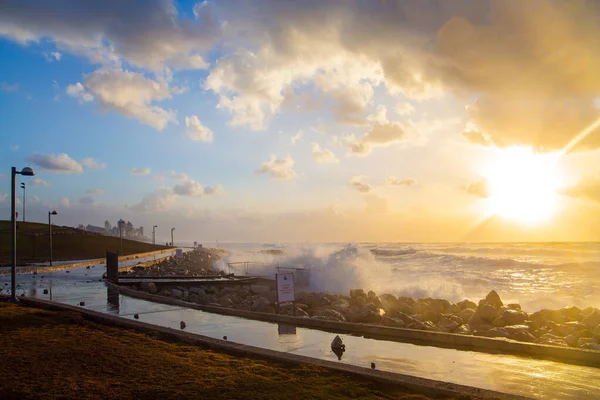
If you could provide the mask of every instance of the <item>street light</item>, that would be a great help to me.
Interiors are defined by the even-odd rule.
[[[153,228],[153,244],[155,244],[155,228],[159,227],[157,226],[159,225],[154,225]]]
[[[171,244],[172,248],[174,246],[173,233],[175,229],[174,227],[172,228],[171,229]]]
[[[119,231],[120,237],[120,250],[121,256],[123,255],[122,236],[122,231],[124,227],[125,223],[126,222],[122,219],[121,218],[118,222]]]
[[[24,167],[21,171],[17,171],[15,167],[11,167],[11,208],[12,244],[11,256],[12,260],[11,277],[11,296],[9,301],[13,302],[17,302],[16,293],[16,244],[17,240],[16,229],[16,212],[15,208],[16,204],[16,175],[19,174],[25,176],[34,176],[35,174],[33,169],[29,167]]]
[[[51,216],[53,215],[57,215],[57,213],[54,209],[54,211],[48,212],[49,236],[50,259],[50,266],[54,265],[52,263],[53,256],[52,255],[53,248],[52,245],[52,233]]]
[[[21,182],[21,187],[23,190],[23,222],[25,222],[25,213],[26,207],[25,209],[26,197],[26,184],[23,182]]]

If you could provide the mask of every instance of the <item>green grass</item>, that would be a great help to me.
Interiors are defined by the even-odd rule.
[[[104,236],[99,234],[85,233],[73,228],[52,225],[53,237],[53,260],[75,260],[95,258],[104,258],[106,251],[119,252],[119,237]],[[17,249],[17,264],[22,265],[32,263],[45,262],[49,260],[49,240],[47,224],[25,222],[18,222]],[[11,233],[10,221],[0,221],[0,265],[10,265]],[[164,249],[168,247],[153,244],[123,239],[123,255],[140,253]]]
[[[79,313],[48,311],[0,302],[0,399],[7,399],[226,399],[345,399],[350,398],[379,399],[425,400],[429,397],[407,392],[398,386],[380,383],[315,366],[278,363],[259,359],[232,356],[198,347],[163,341],[145,334],[98,324],[85,320]]]

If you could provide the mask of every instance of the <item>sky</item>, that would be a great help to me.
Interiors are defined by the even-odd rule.
[[[253,242],[600,241],[600,59],[600,6],[594,1],[512,0],[394,1],[390,0],[306,1],[247,0],[177,1],[171,0],[87,1],[1,0],[0,5],[0,210],[3,220],[10,217],[10,166],[35,168],[35,177],[17,177],[26,184],[27,220],[45,222],[48,210],[56,210],[55,224],[66,225],[115,223],[120,217],[149,231],[156,224],[158,240],[168,240],[172,226],[180,240]],[[18,212],[22,212],[22,189],[18,189]]]

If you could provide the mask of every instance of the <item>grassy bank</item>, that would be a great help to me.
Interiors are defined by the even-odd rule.
[[[73,228],[57,226],[53,225],[53,257],[54,261],[63,260],[77,260],[95,258],[104,258],[106,251],[118,252],[120,248],[119,238],[81,231]],[[19,222],[17,240],[17,264],[21,265],[33,263],[45,262],[49,260],[49,246],[48,225],[39,223]],[[10,261],[11,243],[10,238],[11,232],[10,221],[0,221],[0,266],[9,265]],[[131,240],[123,239],[123,254],[127,255],[164,249],[167,247]]]
[[[0,399],[62,398],[67,399],[141,399],[145,398],[180,399],[230,399],[234,398],[255,399],[294,398],[334,399],[351,398],[380,399],[429,399],[422,395],[407,393],[398,387],[372,382],[314,366],[285,365],[261,360],[235,357],[191,346],[157,340],[147,335],[85,321],[78,313],[54,312],[0,302]]]

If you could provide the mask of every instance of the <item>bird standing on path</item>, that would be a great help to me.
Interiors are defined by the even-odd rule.
[[[374,369],[376,368],[376,364],[373,362],[371,362],[371,368]]]

